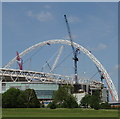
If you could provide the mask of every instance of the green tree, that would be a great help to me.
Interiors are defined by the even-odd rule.
[[[16,99],[20,94],[22,92],[18,89],[14,88],[10,88],[10,89],[6,91],[6,92],[2,94],[2,107],[13,108],[14,108],[18,107],[18,103]]]
[[[91,97],[90,101],[90,105],[92,109],[93,108],[97,110],[100,109],[100,105],[101,101],[100,92],[99,90],[96,90]]]
[[[25,103],[26,107],[31,108],[35,108],[40,107],[40,104],[38,99],[37,98],[35,91],[32,89],[26,89],[24,92],[24,94],[26,98],[24,99],[26,99]]]
[[[23,108],[27,107],[26,102],[27,102],[27,98],[25,92],[26,91],[21,91],[20,95],[17,97],[17,100],[18,104],[17,104],[19,108]]]
[[[22,91],[18,89],[14,88],[12,88],[8,89],[5,93],[2,94],[2,107],[5,108],[18,108],[31,107],[35,108],[36,107],[40,107],[40,105],[39,100],[38,100],[34,90],[32,89],[27,89],[24,91]]]
[[[77,108],[78,106],[78,104],[75,97],[72,95],[68,95],[64,101],[62,105],[62,107],[67,108]]]
[[[55,102],[59,102],[61,105],[66,98],[67,96],[68,98],[68,93],[69,95],[68,90],[65,86],[60,86],[58,90],[54,92],[53,97],[53,98]]]
[[[82,99],[80,103],[80,106],[82,106],[86,108],[88,108],[88,107],[91,103],[91,96],[92,95],[89,94],[85,95]]]
[[[72,94],[71,94],[73,89],[72,86],[63,85],[65,86],[60,86],[58,90],[54,92],[53,99],[55,103],[57,106],[58,107],[70,108],[74,108],[78,107],[77,102],[75,96],[74,98]]]
[[[86,96],[82,98],[80,106],[82,106],[86,108],[88,108],[89,105],[92,109],[93,108],[97,110],[100,109],[101,98],[100,97],[100,92],[101,91],[97,90],[91,95],[87,94],[89,95],[84,95]]]

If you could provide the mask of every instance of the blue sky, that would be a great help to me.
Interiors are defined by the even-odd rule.
[[[101,2],[85,2],[87,3],[81,2],[76,3],[74,2],[70,3],[70,2],[57,3],[53,2],[49,2],[43,3],[39,2],[33,3],[35,2],[7,3],[8,2],[2,4],[2,25],[3,23],[2,29],[3,59],[3,65],[7,64],[16,54],[16,51],[21,52],[27,48],[37,43],[48,40],[57,39],[64,39],[68,37],[65,21],[63,15],[67,14],[72,34],[74,42],[76,42],[80,44],[92,52],[103,65],[110,75],[117,89],[118,77],[117,71],[119,67],[118,64],[118,8],[117,3],[113,2],[99,3]],[[50,46],[38,49],[40,52],[34,55],[37,50],[32,52],[22,59],[27,62],[23,67],[27,69],[40,71],[42,67],[49,58],[54,55],[60,46],[59,44],[54,46]],[[93,76],[97,71],[95,65],[91,62],[89,58],[82,53],[79,54],[78,72],[79,76],[89,78]],[[73,75],[73,70],[72,53],[66,61],[57,68],[54,72],[66,75]],[[72,51],[71,47],[65,46],[64,51],[61,56],[58,64]],[[100,80],[98,74],[92,79]],[[49,68],[46,66],[44,70],[49,73]],[[17,63],[13,65],[13,68],[17,68]],[[29,57],[33,54],[34,56],[29,61]],[[54,60],[48,63],[52,66]]]

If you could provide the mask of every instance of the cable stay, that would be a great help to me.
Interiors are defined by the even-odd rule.
[[[46,63],[50,70],[51,70],[51,68],[50,64],[46,61]]]
[[[57,65],[56,66],[54,69],[58,68],[63,62],[69,58],[72,53],[72,52],[68,54],[61,62]]]
[[[98,71],[93,75],[92,76],[92,77],[88,79],[91,80],[93,78],[94,78],[99,72],[101,81],[103,84],[103,79],[105,79],[105,78],[101,70],[99,70],[99,69],[96,65],[96,67]]]
[[[63,48],[64,46],[62,46],[57,50],[57,52],[55,52],[55,54],[48,61],[46,61],[46,63],[42,66],[41,71],[43,71],[46,65],[49,67],[50,70],[50,72],[53,72],[53,70],[54,70],[58,62],[62,52],[63,51]],[[52,65],[52,67],[50,66],[50,64],[49,64],[51,60],[53,60],[53,58],[57,55],[57,57],[56,57],[54,64]],[[58,55],[57,54],[58,54]],[[48,65],[49,65],[49,66]]]
[[[58,54],[53,65],[52,66],[51,70],[49,71],[52,72],[54,70],[58,62],[63,50],[64,46],[62,45],[59,50],[58,53]]]
[[[30,57],[28,68],[29,71],[31,68],[32,59]]]
[[[32,59],[33,56],[38,55],[36,54],[40,52],[39,51],[43,48],[41,47],[42,48],[38,48],[36,52],[35,52],[29,57],[25,60],[24,60],[23,64],[25,64],[28,60]]]
[[[45,63],[42,67],[41,70],[42,73],[44,69],[47,64],[48,63],[54,58],[58,51],[56,52],[55,52],[53,56],[46,62]]]
[[[98,74],[98,72],[97,72],[88,80],[90,80]]]

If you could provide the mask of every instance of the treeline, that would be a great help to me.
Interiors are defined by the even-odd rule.
[[[84,96],[86,97],[83,97],[80,103],[80,107],[89,108],[93,108],[97,110],[100,109],[110,109],[111,108],[110,104],[107,103],[109,102],[103,102],[101,101],[100,92],[101,91],[97,90],[93,93],[93,95],[88,94],[86,95]]]
[[[92,108],[97,110],[100,109],[110,109],[111,107],[108,103],[108,102],[103,103],[101,100],[100,93],[100,92],[101,91],[97,90],[92,94],[94,95],[88,95],[90,94],[85,95],[80,102],[80,103],[78,106],[77,99],[73,96],[72,92],[73,94],[73,87],[71,86],[64,86],[60,87],[55,93],[54,91],[53,98],[53,102],[52,102],[47,106],[52,109],[59,108]]]
[[[49,103],[47,107],[52,109],[59,108],[92,108],[97,110],[100,109],[110,109],[111,107],[108,103],[108,102],[103,103],[101,100],[100,93],[97,89],[93,94],[94,95],[88,95],[90,94],[85,95],[80,102],[80,104],[78,105],[76,97],[73,96],[73,92],[74,88],[72,86],[68,85],[63,85],[65,86],[60,86],[58,90],[53,93],[53,101],[50,103]],[[27,89],[24,91],[22,91],[18,89],[14,88],[11,88],[6,91],[6,92],[2,94],[2,107],[5,108],[36,108],[45,107],[43,102],[42,105],[37,98],[35,91],[32,89]]]
[[[2,107],[5,108],[39,108],[41,106],[38,99],[37,98],[37,97],[34,90],[32,89],[27,89],[24,91],[22,91],[18,89],[14,88],[12,88],[8,89],[5,93],[2,94]]]

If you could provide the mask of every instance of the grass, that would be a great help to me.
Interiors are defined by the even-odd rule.
[[[118,117],[118,110],[102,110],[86,109],[82,109],[78,108],[74,109],[64,109],[66,108],[60,109],[56,109],[40,108],[8,108],[6,109],[2,109],[2,116],[5,117]]]

